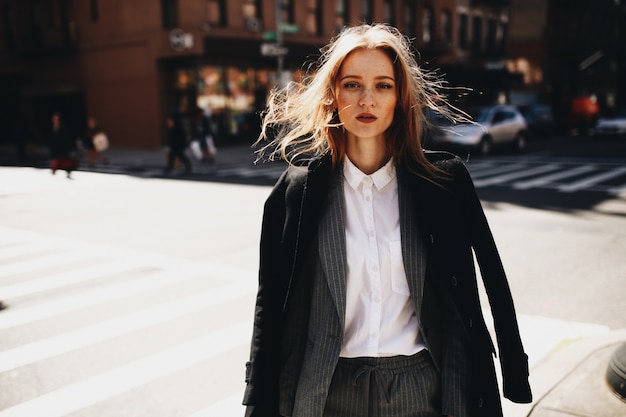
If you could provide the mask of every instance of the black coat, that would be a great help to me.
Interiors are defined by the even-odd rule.
[[[459,313],[470,342],[469,350],[472,375],[471,405],[474,416],[488,417],[501,416],[501,406],[493,360],[495,350],[481,311],[473,255],[475,253],[494,318],[505,397],[515,402],[530,402],[532,397],[528,381],[528,360],[521,343],[513,302],[505,273],[489,227],[469,174],[461,160],[446,153],[428,151],[427,156],[432,163],[451,175],[440,187],[400,167],[397,175],[407,175],[414,199],[415,214],[426,239],[431,242],[426,268],[426,282]],[[284,308],[313,238],[332,172],[329,156],[313,161],[308,168],[290,167],[281,177],[265,203],[261,236],[259,282],[250,360],[246,365],[246,390],[243,403],[254,407],[254,416],[277,416],[278,376],[280,369],[279,355]]]
[[[49,140],[49,144],[50,154],[52,159],[66,158],[70,157],[72,153],[76,150],[76,144],[71,138],[70,134],[67,128],[63,124],[57,130],[53,129],[50,133]]]

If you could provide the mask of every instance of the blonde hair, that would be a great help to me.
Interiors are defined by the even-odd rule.
[[[291,82],[285,88],[273,90],[268,99],[268,106],[263,118],[262,128],[258,143],[265,140],[270,143],[260,149],[261,156],[270,151],[270,160],[278,156],[292,164],[298,164],[298,160],[317,157],[330,151],[335,167],[345,156],[345,133],[337,116],[335,100],[335,83],[345,58],[356,49],[379,49],[386,53],[392,61],[396,78],[397,104],[393,122],[386,132],[387,148],[397,164],[403,165],[419,175],[428,178],[441,176],[441,172],[427,161],[421,145],[422,132],[430,124],[424,115],[426,108],[448,116],[450,107],[441,93],[443,81],[433,73],[426,72],[419,67],[411,50],[408,39],[395,28],[382,24],[356,26],[345,29],[326,46],[322,48],[316,71],[304,78],[303,82]]]

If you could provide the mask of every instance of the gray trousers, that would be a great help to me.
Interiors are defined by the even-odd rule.
[[[324,417],[441,417],[441,407],[440,376],[428,352],[424,350],[412,356],[401,356],[377,358],[340,358],[333,377],[324,410]]]

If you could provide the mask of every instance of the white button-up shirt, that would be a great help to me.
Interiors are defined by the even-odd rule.
[[[346,244],[347,256],[347,291],[344,339],[340,357],[413,355],[425,347],[418,336],[418,324],[413,303],[411,299],[402,257],[398,199],[398,188],[395,168],[392,159],[383,167],[371,175],[364,174],[346,157],[344,161],[344,180]]]

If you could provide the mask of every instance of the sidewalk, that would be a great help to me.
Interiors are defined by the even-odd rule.
[[[626,342],[626,329],[609,332],[605,335],[581,339],[560,347],[553,351],[530,371],[530,381],[533,392],[534,400],[532,404],[524,405],[515,405],[505,404],[505,417],[585,417],[589,416],[620,417],[626,416],[626,401],[620,400],[612,391],[605,380],[610,358],[619,346]]]
[[[97,162],[93,168],[88,168],[85,157],[81,156],[80,170],[90,170],[95,171],[104,170],[108,172],[112,170],[123,172],[136,173],[147,171],[163,170],[166,164],[167,148],[156,149],[134,149],[113,147],[106,150],[103,154],[108,160],[107,164]],[[216,169],[246,166],[253,166],[256,158],[252,145],[243,144],[238,145],[219,147],[214,163],[209,165]],[[11,166],[29,166],[43,168],[49,167],[49,159],[47,147],[39,146],[31,148],[26,160],[19,161],[14,147],[3,144],[0,148],[0,165]],[[207,164],[203,164],[189,156],[194,166],[210,166]]]

